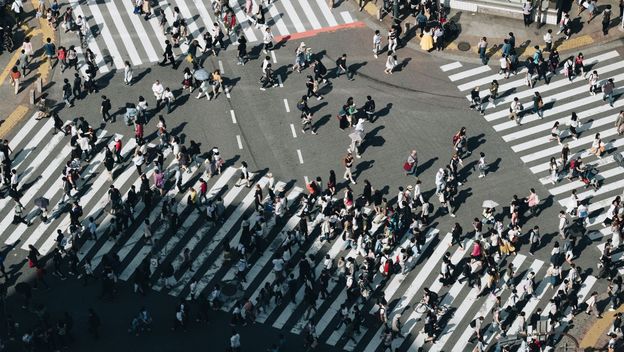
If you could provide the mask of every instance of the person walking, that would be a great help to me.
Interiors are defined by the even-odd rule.
[[[543,119],[543,113],[544,103],[542,98],[539,92],[534,92],[533,103],[533,113],[537,114],[539,118]]]
[[[132,85],[133,74],[133,70],[131,65],[129,61],[125,61],[124,66],[124,84],[128,85]]]
[[[353,177],[352,170],[352,168],[354,163],[354,159],[351,151],[348,151],[346,155],[343,160],[343,164],[345,168],[344,176],[343,174],[344,179],[349,181],[353,184],[357,184]]]
[[[393,54],[395,53],[393,51],[389,51],[388,54],[385,67],[384,73],[387,74],[393,74],[394,69],[397,65],[397,56]]]
[[[98,340],[100,335],[99,334],[99,330],[101,323],[101,321],[99,317],[92,308],[88,308],[88,332],[92,335],[95,340]]]
[[[263,52],[267,55],[269,51],[273,50],[274,46],[273,41],[274,41],[274,37],[271,31],[270,27],[266,26],[264,29],[263,36]]]
[[[520,117],[520,113],[523,109],[522,105],[520,102],[518,97],[514,97],[509,109],[509,119],[511,120],[515,120],[517,125],[521,125]]]
[[[69,84],[69,79],[65,78],[64,79],[63,81],[64,83],[62,87],[63,95],[63,101],[67,106],[72,107],[74,106],[73,102],[70,100],[72,95],[72,88],[70,82]]]
[[[544,34],[543,39],[545,43],[545,46],[544,51],[547,51],[551,53],[553,40],[552,29],[548,29],[546,33]]]
[[[598,84],[599,76],[596,70],[594,70],[589,76],[588,78],[589,90],[590,95],[596,95],[596,91],[598,87]]]
[[[176,63],[175,58],[173,52],[173,47],[170,41],[169,40],[165,40],[165,49],[163,55],[163,60],[158,64],[161,66],[167,65],[166,64],[168,60],[170,64],[171,64],[174,69],[176,68]]]
[[[406,161],[404,165],[404,169],[406,172],[406,176],[408,176],[413,175],[417,177],[418,158],[416,150],[412,150]]]
[[[486,37],[482,37],[478,43],[477,46],[479,54],[479,56],[483,65],[487,64],[488,59],[486,55],[486,51],[488,46],[487,39]]]
[[[22,76],[20,71],[18,67],[14,65],[10,72],[10,82],[11,84],[14,88],[14,94],[16,95],[18,94],[20,90],[21,76]]]
[[[353,80],[352,75],[349,71],[349,69],[347,63],[347,54],[343,53],[336,61],[335,77],[338,78],[341,74],[345,74],[348,80]]]
[[[603,95],[603,101],[608,101],[610,106],[613,107],[614,102],[615,98],[614,95],[614,91],[615,87],[613,78],[609,78],[603,85],[602,87]]]
[[[375,30],[373,38],[373,53],[375,58],[378,58],[378,55],[381,51],[382,47],[382,38],[379,30]]]
[[[100,108],[100,110],[102,117],[102,121],[105,123],[109,121],[107,120],[111,120],[111,122],[115,122],[113,118],[110,113],[111,108],[112,110],[112,105],[110,100],[106,95],[102,95],[102,100]]]
[[[531,0],[525,0],[523,4],[522,5],[523,18],[524,22],[524,26],[527,27],[531,24],[531,18],[533,7]]]

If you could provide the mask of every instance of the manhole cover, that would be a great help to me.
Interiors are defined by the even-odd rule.
[[[460,51],[469,51],[471,47],[471,45],[467,42],[459,42],[457,46]]]

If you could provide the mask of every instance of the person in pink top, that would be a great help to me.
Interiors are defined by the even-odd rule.
[[[472,248],[471,257],[476,259],[481,258],[482,254],[482,252],[481,245],[479,241],[475,241]]]
[[[526,200],[526,202],[532,215],[535,216],[537,212],[537,207],[540,201],[538,196],[533,188],[530,188],[530,193]]]

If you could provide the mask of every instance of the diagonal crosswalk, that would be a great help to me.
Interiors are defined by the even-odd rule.
[[[86,226],[89,217],[97,222],[96,238],[76,238],[78,259],[83,263],[89,261],[94,269],[101,270],[106,259],[116,258],[115,270],[121,280],[134,282],[146,267],[150,267],[146,277],[153,289],[183,299],[208,294],[217,284],[227,286],[237,281],[237,268],[226,262],[222,253],[225,246],[236,248],[243,238],[242,228],[245,220],[252,229],[263,216],[255,207],[255,188],[237,187],[238,169],[230,166],[208,181],[207,199],[222,199],[223,217],[219,224],[206,221],[204,208],[188,203],[188,188],[199,188],[199,179],[205,176],[203,166],[192,165],[182,176],[183,192],[176,187],[173,175],[178,166],[169,149],[164,150],[166,192],[147,208],[141,200],[134,209],[131,227],[112,237],[116,217],[107,210],[109,185],[113,185],[125,195],[132,186],[139,191],[141,182],[131,160],[137,144],[134,138],[99,130],[96,151],[89,163],[83,162],[76,198],[83,208],[82,224]],[[441,328],[438,342],[430,347],[434,351],[450,350],[458,339],[466,346],[470,335],[462,328],[478,315],[488,316],[494,307],[494,295],[483,295],[475,288],[467,288],[467,281],[454,281],[450,287],[443,287],[438,272],[443,255],[448,251],[453,264],[459,266],[468,259],[468,251],[451,247],[451,233],[441,234],[437,228],[428,228],[421,251],[404,263],[410,269],[387,278],[375,271],[370,286],[378,289],[389,304],[388,311],[389,322],[397,314],[402,313],[404,338],[395,339],[393,346],[406,350],[416,350],[426,344],[422,314],[414,309],[422,297],[424,286],[439,293],[443,304],[453,307]],[[60,179],[61,172],[71,153],[69,138],[59,134],[52,136],[50,121],[36,121],[28,120],[11,142],[14,164],[22,180],[22,201],[32,222],[31,226],[12,224],[14,202],[9,198],[0,199],[0,225],[7,229],[0,234],[0,241],[17,245],[16,251],[26,250],[33,244],[43,255],[51,252],[57,245],[57,228],[69,237],[70,218],[67,207],[60,202],[62,194]],[[224,302],[223,309],[230,311],[241,297],[249,297],[255,302],[261,299],[261,290],[276,281],[272,262],[282,253],[288,256],[293,268],[302,257],[311,260],[312,269],[318,279],[323,269],[325,256],[351,258],[361,263],[364,253],[360,248],[348,247],[340,235],[329,241],[319,238],[323,216],[315,213],[308,215],[309,240],[293,241],[292,233],[297,231],[302,219],[299,201],[306,190],[295,185],[277,181],[273,189],[280,190],[287,201],[285,217],[278,223],[270,216],[262,223],[265,246],[249,254],[245,281],[235,288],[239,293]],[[362,325],[358,333],[349,338],[341,321],[340,307],[349,297],[344,282],[332,278],[328,286],[329,298],[317,302],[317,311],[306,318],[305,283],[299,279],[293,292],[294,304],[289,298],[279,302],[272,300],[263,306],[256,320],[284,331],[303,335],[309,322],[313,322],[320,340],[348,351],[379,351],[384,343],[381,336],[385,329],[376,321]],[[124,161],[114,167],[114,180],[110,181],[103,165],[103,148],[111,145],[117,138],[123,142],[121,154]],[[521,275],[516,284],[530,271],[543,275],[543,262],[520,254],[501,263],[503,269],[509,261]],[[540,306],[544,307],[552,295],[545,280],[540,280],[533,299],[522,308],[528,314]],[[165,199],[176,199],[175,211],[179,214],[179,225],[172,230],[160,216]],[[38,217],[33,200],[40,196],[50,199],[50,220],[44,224]],[[387,258],[399,257],[402,249],[412,246],[409,236],[403,234]],[[364,315],[377,315],[378,307],[372,299],[357,302]],[[261,174],[253,174],[254,186],[258,185],[267,199],[268,178]],[[152,224],[153,244],[145,241],[143,224],[146,219]],[[578,295],[584,297],[594,284],[595,278],[588,276]],[[161,274],[169,263],[174,269],[173,280],[161,281]],[[499,286],[496,294],[504,302],[509,301],[510,289]],[[372,223],[368,230],[373,236],[384,231],[384,223]],[[155,168],[152,162],[142,170],[151,181]],[[364,208],[362,213],[371,219],[374,215],[372,209]],[[474,241],[468,238],[463,245],[468,248]],[[189,264],[185,258],[185,250],[193,259]],[[496,334],[492,331],[486,335],[491,339]],[[605,166],[614,162],[605,160]],[[152,268],[153,258],[157,264]]]
[[[88,48],[94,53],[100,72],[105,73],[113,69],[123,69],[125,61],[129,61],[134,66],[161,61],[165,40],[170,36],[165,34],[159,24],[159,15],[164,12],[170,27],[174,23],[173,7],[178,7],[188,26],[191,38],[199,40],[200,46],[204,46],[202,34],[212,28],[214,23],[218,23],[225,32],[221,18],[217,18],[204,1],[176,0],[169,2],[163,0],[153,9],[152,16],[146,20],[140,15],[134,14],[131,2],[107,0],[95,2],[82,3],[77,0],[70,0],[69,3],[75,14],[87,19],[89,31],[86,40]],[[270,26],[275,36],[282,36],[346,24],[355,21],[347,11],[338,12],[329,8],[325,0],[285,0],[273,2],[265,8],[266,24]],[[229,0],[228,4],[235,14],[240,34],[244,35],[249,43],[263,41],[263,29],[255,26],[244,10],[244,0]],[[63,39],[63,46],[75,45],[79,49],[81,46],[78,37],[70,34]],[[188,43],[183,40],[180,47],[176,49],[176,54],[186,55]],[[258,8],[258,1],[254,1],[254,14]],[[236,42],[236,34],[232,34],[231,42]]]
[[[595,53],[584,61],[588,71],[597,71],[600,78],[598,83],[600,87],[609,79],[613,79],[616,87],[614,91],[615,100],[612,107],[604,98],[602,92],[590,96],[588,81],[581,76],[575,77],[571,80],[564,76],[562,67],[557,68],[555,76],[549,73],[550,81],[548,85],[538,80],[532,89],[526,85],[526,69],[520,69],[518,73],[505,80],[503,75],[491,72],[486,66],[469,67],[457,62],[442,65],[441,69],[461,91],[468,91],[478,86],[485,105],[485,119],[518,156],[526,166],[550,192],[562,208],[569,208],[572,191],[576,191],[580,200],[587,203],[590,213],[588,224],[589,236],[594,240],[604,238],[611,234],[611,229],[600,226],[613,199],[624,192],[624,165],[617,165],[614,155],[621,156],[624,139],[620,138],[615,124],[618,115],[624,105],[622,82],[624,78],[624,61],[617,50]],[[562,146],[550,134],[555,122],[559,122],[560,140],[570,148],[569,160],[579,157],[586,165],[595,167],[599,172],[596,178],[603,184],[599,189],[588,188],[579,178],[568,180],[566,166],[561,163]],[[514,98],[518,98],[524,107],[520,126],[508,119],[510,105]],[[545,105],[544,117],[540,118],[533,110],[534,105],[532,99],[535,92],[540,92]],[[590,150],[596,134],[599,133],[605,148],[605,153],[600,159]],[[577,114],[580,124],[576,129],[579,134],[578,139],[574,139],[569,128],[569,118],[573,112]],[[499,81],[498,98],[494,101],[489,98],[489,86],[493,79]],[[556,158],[559,172],[556,180],[551,176],[550,158]],[[465,97],[470,101],[470,94]]]

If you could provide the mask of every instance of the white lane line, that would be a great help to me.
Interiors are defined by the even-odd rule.
[[[101,198],[97,205],[91,209],[88,215],[83,218],[87,219],[91,216],[98,218],[101,213],[104,218],[98,225],[96,232],[98,238],[101,238],[107,232],[112,221],[114,221],[113,216],[108,212],[104,212],[108,201],[108,197],[101,197]],[[120,189],[135,175],[131,168],[126,168],[120,175],[116,176],[113,185],[115,188]],[[82,260],[86,257],[97,243],[98,241],[90,239],[87,239],[80,248],[78,255],[79,259]],[[134,138],[129,140],[127,144],[122,149],[122,154],[124,161],[136,146],[136,141]],[[92,256],[90,257],[93,267],[96,268],[102,258],[100,257]],[[103,248],[108,245],[108,241],[96,252],[102,254],[106,253]],[[141,180],[137,178],[134,183],[135,189],[140,186]],[[167,148],[164,153],[164,158],[168,157],[170,152]],[[146,174],[149,180],[150,175],[148,171]],[[131,147],[126,148],[129,144]]]
[[[533,96],[535,92],[539,92],[543,97],[545,92],[553,91],[560,88],[573,85],[579,82],[578,78],[572,81],[560,75],[561,79],[554,80],[556,78],[551,76],[551,82],[547,85],[540,85],[533,88],[524,90],[516,93],[517,94],[506,94],[507,91],[502,91],[500,87],[498,91],[500,95],[506,95],[496,101],[496,107],[501,104],[510,103],[516,96],[520,99]],[[619,70],[624,67],[624,62],[618,62],[599,68],[600,73],[604,78],[608,72]],[[494,108],[493,104],[487,104],[486,109],[487,110]],[[584,91],[582,92],[587,92],[587,87],[583,83]],[[475,86],[471,84],[466,90],[474,88]],[[466,95],[467,100],[471,100],[470,95]],[[526,82],[523,78],[521,81]],[[485,90],[489,92],[489,89]]]
[[[545,158],[551,155],[555,155],[561,151],[561,145],[556,145],[551,147],[543,148],[539,151],[522,156],[521,159],[524,163],[532,162],[540,159]],[[594,139],[594,135],[589,134],[576,140],[567,143],[571,149],[578,148],[589,148],[592,143]],[[601,139],[605,140],[609,137],[617,135],[617,128],[612,128],[604,131],[599,131]],[[588,146],[584,147],[582,146],[588,144]]]
[[[21,248],[28,251],[29,245],[34,245],[46,232],[48,228],[53,222],[53,221],[46,222],[41,222],[24,243]],[[104,153],[99,153],[86,167],[81,173],[80,176],[88,180],[92,177],[99,165],[101,165],[104,158]],[[63,187],[63,182],[61,178],[57,178],[52,186],[48,188],[43,197],[47,199],[52,199],[56,194],[61,192]],[[20,224],[20,226],[17,230],[18,234],[15,237],[20,238],[27,227],[23,224]],[[83,208],[84,208],[89,200],[82,196],[79,201]],[[47,253],[50,248],[38,248],[42,254]],[[80,191],[84,191],[85,186],[83,183],[80,187]],[[37,208],[35,206],[31,212],[32,214]],[[57,207],[56,212],[58,212],[61,207]],[[122,135],[115,135],[121,139]],[[52,212],[53,215],[55,213],[54,208]],[[63,216],[59,214],[58,217]],[[65,228],[59,227],[59,228],[63,229]]]
[[[53,128],[54,123],[52,119],[49,119],[43,126],[38,128],[37,133],[34,137],[29,138],[28,142],[21,150],[17,151],[17,147],[24,137],[28,135],[31,130],[34,130],[37,121],[34,117],[30,119],[35,122],[33,123],[30,121],[26,123],[16,136],[16,137],[9,142],[9,145],[14,152],[10,154],[13,159],[12,164],[12,168],[14,168],[23,161],[34,152],[38,152],[38,149],[42,146],[41,143],[45,137],[48,142],[49,135]],[[23,183],[24,176],[26,171],[35,171],[30,167],[20,172],[20,177]],[[38,156],[41,153],[37,153]]]
[[[293,138],[297,138],[297,134],[295,129],[294,124],[291,123],[290,126],[293,137]]]
[[[141,65],[142,63],[140,56],[137,51],[134,45],[133,39],[130,33],[125,25],[117,8],[113,1],[106,1],[106,6],[118,32],[125,48],[132,61],[133,65]]]
[[[288,100],[286,99],[284,99],[284,105],[287,113],[288,112],[289,114],[290,110],[288,103]]]
[[[271,50],[271,58],[272,56],[273,63],[277,63],[276,54],[275,55],[275,50]]]
[[[204,265],[210,256],[222,243],[226,243],[225,238],[235,226],[240,219],[253,203],[255,192],[251,190],[243,199],[214,236],[211,239],[207,246],[202,249],[202,253],[196,258],[194,258],[193,267],[200,268]],[[206,272],[202,273],[201,279],[196,288],[197,292],[201,293],[209,283],[211,279],[215,276],[216,272],[223,267],[223,256],[221,256],[213,262]],[[186,271],[177,281],[174,288],[168,294],[174,296],[179,296],[195,274],[190,266]],[[257,183],[262,189],[266,186],[268,179],[263,176]],[[236,234],[234,237],[234,242],[239,241],[243,231],[236,230]],[[234,193],[238,194],[240,190],[233,190],[227,193]]]
[[[270,6],[269,9],[269,13],[271,17],[273,22],[277,28],[280,35],[285,36],[290,34],[290,33],[282,18],[281,14],[277,10],[276,6]]]
[[[304,12],[310,23],[314,29],[319,29],[322,27],[313,11],[308,2],[308,1],[303,0],[305,1],[298,1],[299,5],[303,8]]]
[[[220,68],[220,73],[223,75],[225,72],[223,66],[223,64],[221,60],[218,60],[219,70]]]
[[[291,2],[291,0],[282,0],[281,2],[288,15],[287,17],[291,20],[297,32],[302,32],[306,31],[306,29],[294,8]]]
[[[123,69],[124,65],[124,61],[116,45],[116,41],[114,40],[98,6],[90,4],[89,8],[97,25],[109,51],[110,51],[110,55],[117,69]]]
[[[242,142],[240,135],[237,135],[236,137],[238,146],[240,150],[241,149],[242,151],[243,147]]]
[[[454,62],[441,66],[440,69],[444,72],[445,72],[462,67],[463,66],[461,62]],[[322,0],[317,0],[320,1]]]
[[[122,280],[127,281],[147,256],[151,250],[150,246],[144,245],[134,257],[132,260],[119,276]],[[142,227],[139,227],[120,249],[117,254],[121,263],[131,251],[135,244],[140,241],[143,235]],[[231,168],[227,168],[212,187],[209,192],[209,198],[214,197],[225,185],[235,172],[235,170]],[[160,215],[160,211],[163,203],[162,199],[157,205],[156,209],[149,214],[150,224],[154,224]],[[167,193],[167,197],[172,198],[179,192],[174,188]],[[158,236],[155,240],[160,240],[165,233],[163,230],[159,235],[157,231],[153,234]],[[159,253],[160,256],[167,249],[167,245]],[[181,204],[186,204],[186,199],[182,199]],[[169,240],[173,240],[176,236],[172,236]],[[166,259],[166,256],[162,256],[161,259]],[[187,219],[191,217],[195,212],[192,213]]]
[[[195,6],[199,13],[201,18],[204,23],[204,30],[206,31],[210,28],[212,28],[212,26],[215,22],[212,18],[204,4],[203,1],[194,1]]]
[[[346,24],[347,23],[353,23],[354,21],[352,17],[348,11],[343,11],[340,13],[342,17]]]
[[[460,323],[464,318],[477,300],[480,293],[480,288],[475,286],[468,294],[462,302],[458,302],[458,309],[453,314],[450,320],[445,324],[445,328],[437,337],[436,343],[431,347],[430,352],[438,352],[445,347],[446,344],[450,337],[459,330],[471,330],[469,329],[462,329]],[[523,255],[517,255],[512,262],[513,268],[519,268],[527,258]],[[495,295],[492,294],[488,296],[488,300]],[[500,295],[501,290],[495,294]],[[487,304],[487,300],[483,305],[484,306]],[[423,336],[420,333],[419,336]],[[489,311],[489,309],[485,312]]]
[[[154,16],[150,16],[149,20],[148,21],[151,27],[153,32],[156,36],[158,42],[162,51],[163,50],[165,49],[165,40],[167,39],[163,33],[162,29],[160,27],[159,21],[158,17]],[[160,59],[159,57],[157,61],[161,60]],[[131,11],[133,10],[132,8]]]
[[[589,95],[587,86],[583,85],[572,89],[568,89],[562,92],[550,96],[546,96],[542,93],[543,98],[545,105],[552,103],[556,103],[577,95],[588,97],[595,97],[599,95],[593,96]],[[532,100],[534,96],[534,92],[543,92],[539,89],[533,89],[533,91],[524,91],[518,94],[513,94],[509,96],[509,103],[516,97],[521,100],[524,98],[528,98],[524,104],[525,106],[525,113],[532,110],[533,105]],[[486,121],[492,121],[508,117],[509,113],[507,105],[503,109],[485,116]],[[612,77],[616,82],[624,79],[624,74],[620,74]],[[552,115],[556,109],[546,109],[545,112],[548,112],[548,116]],[[503,106],[501,102],[497,102],[497,106]],[[624,67],[624,61],[621,66]]]
[[[544,132],[545,135],[541,137],[535,137],[529,141],[525,142],[512,146],[512,150],[517,153],[523,151],[531,149],[544,144],[552,144],[557,142],[551,138],[550,134],[546,135]],[[607,125],[609,125],[613,123],[616,118],[612,116],[610,116],[594,120],[590,123],[583,124],[577,128],[577,132],[581,133],[590,131],[590,130]],[[561,131],[559,136],[562,139],[570,136],[569,128]],[[554,121],[550,124],[554,125]]]
[[[560,125],[567,125],[567,118],[568,117],[550,121],[502,136],[504,141],[508,142],[523,138],[539,132],[548,133],[556,121],[559,121]],[[624,106],[624,99],[620,99],[614,103],[614,107],[610,107],[607,103],[581,112],[577,113],[578,120],[582,123],[587,119],[604,112],[608,112],[612,113],[613,109]],[[584,126],[583,123],[578,130],[579,132],[583,131]],[[594,120],[591,124],[592,126],[598,121]],[[584,125],[588,124],[585,121]],[[615,120],[615,114],[613,118]]]
[[[544,110],[544,114],[545,118],[549,117],[556,114],[565,112],[569,110],[573,110],[579,106],[585,105],[597,102],[602,101],[602,94],[593,96],[590,96],[557,106],[555,108]],[[514,128],[518,126],[515,121],[508,121],[493,126],[494,130],[498,132],[505,130]],[[525,124],[536,121],[541,119],[535,114],[530,114],[530,116],[526,116],[530,109],[525,109],[524,117],[521,118],[521,122]],[[614,90],[614,94],[617,95],[621,94],[623,90],[621,87]]]
[[[327,22],[330,26],[337,26],[338,24],[327,4],[324,0],[316,0],[317,5],[321,10],[321,11]]]
[[[154,62],[159,61],[159,57],[151,43],[150,39],[140,20],[140,16],[133,13],[133,7],[131,6],[129,1],[121,1],[130,20],[134,28],[136,33],[140,39],[141,43],[147,54],[150,62]],[[159,29],[155,34],[162,33]]]
[[[526,86],[526,82],[525,77],[522,73],[527,71],[524,69],[520,71],[514,76],[519,78],[506,83],[499,86],[499,93],[503,93],[514,88]],[[603,61],[619,56],[616,50],[611,52],[607,53],[591,58],[583,60],[585,65],[593,65],[601,61]],[[492,80],[501,78],[504,76],[497,74],[490,75],[492,76],[485,77],[472,83],[476,85],[481,82],[486,82],[482,84],[489,84]],[[480,97],[483,98],[489,95],[489,90],[483,89],[480,93]],[[563,72],[563,67],[556,71],[560,74]],[[470,96],[468,94],[467,98],[470,100]],[[471,89],[475,87],[474,86],[469,88]],[[563,78],[567,81],[569,79]],[[598,70],[604,69],[603,67]],[[550,89],[549,87],[544,87]],[[551,83],[549,86],[553,84]]]
[[[484,65],[468,70],[455,74],[449,76],[449,80],[453,82],[456,81],[460,80],[479,74],[489,71],[490,71],[490,67],[486,65]]]
[[[283,83],[281,75],[278,74],[277,76],[279,85],[281,87],[285,86],[283,84]]]
[[[199,28],[196,20],[193,19],[194,17],[187,6],[185,1],[181,0],[175,0],[182,16],[185,19],[192,38],[197,39],[201,47],[205,47],[205,43],[202,36],[200,34]],[[182,44],[180,47],[182,49],[182,53],[186,54],[188,47],[189,42],[183,46]]]
[[[90,26],[88,26],[87,42],[90,50],[95,54],[100,73],[106,73],[110,71],[104,60],[104,57],[101,52],[96,42],[95,37],[92,30]],[[69,0],[75,14],[84,18],[86,18],[78,1],[76,0]]]
[[[605,148],[605,152],[609,152],[610,150],[624,145],[624,138],[620,138],[612,142],[608,142],[604,144]],[[583,149],[576,152],[570,156],[570,160],[573,158],[581,157],[582,160],[586,158],[595,155],[587,149]],[[539,164],[530,168],[531,172],[535,174],[549,170],[549,162],[545,162],[540,164]]]
[[[187,218],[184,223],[177,232],[180,235],[172,236],[163,248],[160,253],[161,262],[171,255],[173,259],[171,263],[177,273],[182,268],[183,260],[183,252],[174,253],[174,250],[187,231],[197,220],[202,213],[198,211],[194,211]],[[185,269],[183,273],[174,285],[169,294],[175,296],[180,295],[182,291],[195,273],[195,270],[198,269],[205,260],[213,251],[209,248],[204,248],[191,266]],[[200,241],[206,236],[212,227],[205,226],[199,232],[195,233],[191,239],[183,245],[187,248],[192,252]],[[218,270],[224,266],[222,262],[218,262],[224,258],[222,257],[213,262],[207,273],[202,273],[202,283],[208,284]],[[227,201],[225,208],[231,205],[232,201],[241,193],[241,188],[239,187],[230,190],[225,197]],[[162,291],[163,287],[160,282],[152,286],[155,291]],[[240,205],[232,212],[232,216],[239,217]],[[199,286],[196,291],[201,292]],[[242,209],[243,213],[247,209]],[[232,227],[228,227],[229,232]],[[188,206],[188,203],[183,206]]]
[[[237,124],[237,120],[236,119],[234,110],[230,110],[231,117],[233,124]]]
[[[303,164],[304,163],[301,151],[300,149],[297,149],[297,153],[299,160],[300,164]]]
[[[250,26],[246,16],[239,6],[238,1],[230,0],[229,3],[230,7],[234,10],[238,22],[242,28],[245,36],[250,43],[258,40],[253,30]]]
[[[40,121],[35,119],[36,113],[30,118],[26,122],[15,136],[9,141],[9,145],[14,155],[17,151],[17,148],[24,138],[28,135],[30,131],[34,131],[35,125]],[[53,125],[53,123],[49,121],[44,125]],[[29,138],[29,146],[34,141]],[[33,148],[36,144],[32,144]],[[286,99],[285,100],[286,103]]]

